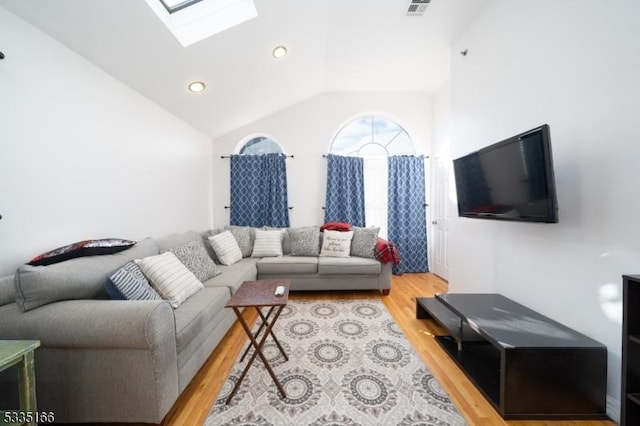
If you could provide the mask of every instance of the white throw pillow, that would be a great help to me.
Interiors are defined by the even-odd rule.
[[[255,258],[258,257],[278,257],[283,255],[283,245],[282,243],[285,230],[264,230],[256,229],[255,241],[251,257]]]
[[[324,230],[323,241],[320,256],[327,257],[350,257],[351,241],[353,237],[353,231],[344,232],[338,231]]]
[[[135,260],[136,263],[153,286],[164,299],[170,302],[173,308],[177,308],[186,300],[205,286],[195,277],[195,275],[184,266],[172,252],[166,252],[162,254]]]
[[[219,261],[224,265],[231,265],[241,260],[242,258],[242,252],[235,238],[231,232],[228,230],[215,235],[209,236],[208,239]]]

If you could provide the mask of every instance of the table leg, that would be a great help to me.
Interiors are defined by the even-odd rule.
[[[262,315],[262,313],[260,307],[256,307],[256,309],[260,315],[262,321],[257,331],[254,336],[255,338],[259,338],[258,337],[265,326],[266,322],[265,318]],[[243,362],[251,347],[251,345],[248,345],[239,361]],[[271,306],[266,316],[267,320],[271,315],[275,308],[275,306]]]
[[[272,337],[286,361],[288,361],[288,357],[280,343],[273,332],[274,331],[270,331],[269,333]],[[262,313],[258,308],[258,313],[262,319],[264,324],[265,323],[266,323],[271,311],[268,314],[266,318],[265,318]],[[282,310],[282,307],[279,309]],[[274,308],[273,306],[272,309]]]
[[[274,382],[283,398],[286,398],[286,394],[282,386],[278,380],[274,372],[262,352],[262,349],[267,338],[270,333],[273,326],[277,320],[283,308],[283,306],[278,309],[272,322],[267,324],[267,328],[259,343],[255,339],[253,334],[244,319],[240,311],[234,307],[233,309],[238,319],[250,340],[251,344],[255,349],[240,377],[226,400],[226,404],[228,404],[237,391],[242,381],[245,377],[256,356],[259,356]]]
[[[33,350],[24,354],[23,358],[18,367],[19,377],[20,411],[27,413],[31,413],[35,418],[37,409],[36,404],[35,370],[34,365],[34,355]],[[33,421],[28,423],[30,425],[36,425],[38,420],[34,418]]]

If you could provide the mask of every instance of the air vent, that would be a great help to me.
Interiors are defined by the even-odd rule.
[[[408,5],[406,11],[406,16],[423,16],[426,10],[428,5],[432,0],[409,0]]]

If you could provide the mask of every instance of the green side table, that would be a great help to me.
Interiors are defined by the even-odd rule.
[[[12,366],[17,365],[19,372],[20,412],[28,419],[26,424],[33,425],[37,424],[36,390],[35,383],[34,350],[40,346],[40,341],[36,340],[0,340],[0,372]]]

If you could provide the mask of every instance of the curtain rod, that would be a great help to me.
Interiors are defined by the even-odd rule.
[[[219,157],[222,159],[231,158],[231,156],[225,156],[223,155]],[[290,158],[294,158],[294,155],[287,155],[284,157]]]
[[[430,158],[428,155],[419,155],[415,157],[422,157],[427,159]],[[323,158],[327,158],[328,156],[327,154],[323,154],[322,156]]]
[[[224,209],[229,209],[232,207],[230,206],[224,206]],[[288,209],[291,210],[295,208],[293,206],[289,206]]]
[[[425,203],[424,202],[423,207],[427,207],[430,205],[427,203]],[[326,210],[326,207],[324,206],[321,207],[322,210]]]

